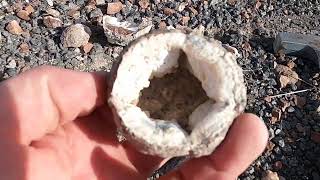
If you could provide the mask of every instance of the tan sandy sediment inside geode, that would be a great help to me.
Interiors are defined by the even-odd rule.
[[[156,119],[166,120],[177,121],[180,126],[185,130],[190,133],[190,129],[188,126],[188,118],[191,113],[201,104],[202,104],[209,99],[206,94],[201,85],[201,82],[193,75],[189,71],[186,67],[186,56],[183,52],[178,60],[179,66],[173,72],[164,76],[160,78],[154,78],[150,80],[150,87],[145,88],[141,91],[141,95],[137,106],[147,113],[151,118]]]

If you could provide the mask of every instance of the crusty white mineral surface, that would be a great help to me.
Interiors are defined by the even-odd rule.
[[[151,33],[142,37],[133,42],[122,55],[121,62],[113,69],[114,76],[109,102],[114,112],[117,125],[122,135],[140,151],[147,154],[156,155],[166,158],[171,157],[189,155],[193,157],[198,157],[211,154],[222,141],[234,119],[244,110],[246,103],[246,91],[241,68],[237,65],[235,55],[224,48],[220,42],[213,40],[208,40],[201,36],[193,34],[187,34],[177,31]]]

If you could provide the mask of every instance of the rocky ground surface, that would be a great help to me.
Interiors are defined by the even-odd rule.
[[[256,179],[273,180],[281,179],[312,180],[320,180],[320,109],[319,92],[320,75],[316,65],[310,61],[273,52],[272,43],[277,33],[282,31],[295,32],[306,34],[320,35],[320,0],[232,0],[222,1],[191,0],[187,1],[145,0],[124,0],[118,1],[100,0],[0,0],[0,79],[6,79],[36,66],[46,64],[84,71],[109,70],[113,62],[119,55],[125,43],[114,42],[110,43],[105,36],[101,23],[104,15],[115,17],[119,20],[137,24],[143,23],[146,19],[150,20],[152,29],[180,28],[188,28],[193,29],[203,25],[206,37],[212,37],[237,48],[241,56],[238,60],[244,71],[249,96],[247,110],[260,116],[267,124],[270,134],[270,140],[266,149],[262,156],[243,173],[239,179],[246,180]]]

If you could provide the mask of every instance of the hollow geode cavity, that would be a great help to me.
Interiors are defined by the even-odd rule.
[[[244,110],[246,103],[246,91],[241,68],[237,65],[235,53],[226,50],[218,40],[208,40],[200,35],[184,33],[177,31],[151,33],[132,42],[123,53],[120,62],[113,69],[112,87],[109,99],[109,103],[113,110],[117,126],[120,133],[141,152],[166,158],[170,157],[190,155],[194,158],[211,154],[224,138],[234,119]]]

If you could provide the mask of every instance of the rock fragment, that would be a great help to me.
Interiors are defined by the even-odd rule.
[[[123,46],[127,45],[128,43],[137,38],[147,33],[151,30],[152,26],[152,23],[150,19],[148,19],[144,18],[140,24],[137,24],[125,21],[120,21],[116,18],[111,16],[107,15],[103,16],[103,28],[108,41],[109,42],[113,44],[117,44]]]
[[[163,9],[164,14],[168,16],[169,16],[175,13],[175,10],[174,9],[168,8],[167,7]]]
[[[32,5],[29,4],[29,5],[25,7],[25,12],[26,10],[29,15],[35,11]]]
[[[188,4],[187,2],[181,2],[178,7],[178,11],[180,12],[183,11]]]
[[[147,9],[150,3],[149,0],[139,0],[138,4],[139,4],[142,9]]]
[[[269,170],[265,172],[261,180],[280,180],[278,174],[275,172],[273,172]]]
[[[16,64],[17,66],[15,59],[13,58],[8,58],[9,63],[6,65],[6,69],[7,68],[13,69],[16,68]]]
[[[29,14],[30,14],[28,11],[24,10],[20,10],[19,12],[18,10],[17,16],[22,19],[28,21],[30,20]]]
[[[274,108],[272,112],[271,123],[274,124],[279,121],[280,121],[281,117],[281,110],[278,108]]]
[[[279,75],[279,80],[281,88],[283,88],[287,86],[289,84],[294,84],[298,82],[299,78],[298,74],[294,71],[288,67],[283,65],[279,65],[279,63],[276,67],[276,71]]]
[[[29,45],[26,43],[22,43],[21,45],[20,43],[19,50],[21,53],[28,53],[29,51]]]
[[[182,25],[187,25],[190,19],[190,17],[188,16],[183,16],[181,20],[182,20],[182,23],[181,21]]]
[[[58,18],[57,18],[50,16],[46,16],[43,18],[43,22],[46,27],[51,28],[55,28],[62,27],[63,22]]]
[[[83,49],[84,53],[89,53],[93,47],[93,44],[89,42],[83,46]]]
[[[46,0],[49,6],[53,6],[53,0]]]
[[[158,27],[160,28],[158,29],[165,30],[167,26],[165,22],[163,21],[160,22]]]
[[[106,4],[105,0],[96,0],[96,5],[99,5],[97,6],[102,5]]]
[[[46,12],[47,14],[52,16],[55,17],[59,17],[60,16],[60,12],[54,9],[50,8],[46,10]]]
[[[237,0],[228,0],[227,3],[228,5],[233,6],[237,3]]]
[[[117,13],[121,11],[123,7],[123,4],[120,2],[111,2],[113,3],[108,3],[107,8],[107,14],[112,15]]]
[[[17,35],[21,35],[23,32],[22,28],[20,26],[18,21],[14,20],[11,21],[7,24],[6,29],[7,30],[12,34]]]
[[[64,30],[61,36],[61,41],[64,47],[80,47],[88,43],[91,33],[90,29],[86,26],[81,24],[76,24],[68,27]]]

